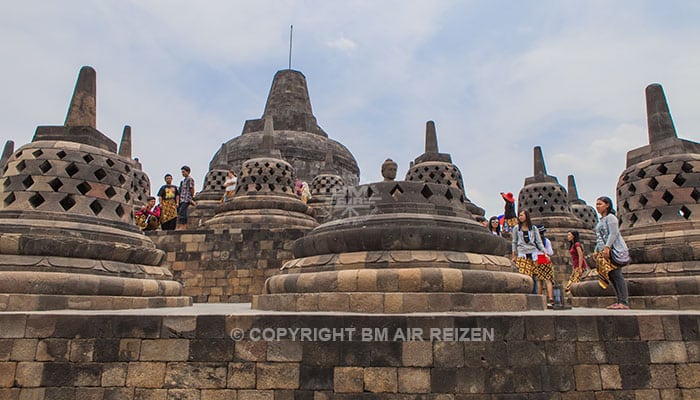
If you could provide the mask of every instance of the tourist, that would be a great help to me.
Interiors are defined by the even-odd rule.
[[[501,192],[501,196],[505,203],[504,206],[504,218],[503,231],[506,233],[510,233],[513,227],[518,224],[518,217],[515,211],[515,200],[512,192],[505,193]]]
[[[295,182],[294,185],[295,189],[295,193],[300,197],[302,196],[303,183],[302,182],[299,178],[295,178]]]
[[[164,175],[165,185],[161,186],[157,194],[161,212],[160,221],[162,230],[174,230],[176,227],[178,211],[177,209],[178,201],[178,187],[172,184],[173,178],[171,174]]]
[[[233,170],[229,170],[225,181],[223,184],[225,191],[221,202],[226,202],[232,200],[234,196],[237,184],[237,178]]]
[[[597,198],[595,206],[597,211],[601,217],[595,228],[596,238],[595,256],[599,278],[605,287],[606,280],[610,282],[614,288],[617,300],[615,303],[607,307],[609,309],[629,309],[627,284],[622,275],[621,267],[623,266],[622,260],[626,257],[625,263],[629,263],[629,255],[627,246],[619,231],[618,221],[610,198],[605,196]]]
[[[143,231],[148,231],[157,230],[160,225],[161,208],[156,204],[156,198],[150,195],[147,199],[147,204],[135,213],[134,217],[137,224]]]
[[[551,257],[553,254],[553,249],[550,240],[545,236],[546,228],[542,225],[537,225],[537,229],[539,233],[545,250],[537,252],[537,260],[535,274],[538,280],[539,285],[539,294],[541,294],[543,286],[546,287],[548,302],[549,304],[553,304],[554,299],[553,292],[554,272]]]
[[[181,167],[183,179],[180,183],[179,192],[178,218],[176,230],[182,230],[187,228],[188,209],[190,205],[195,205],[194,199],[195,189],[195,184],[194,179],[190,176],[191,170],[189,166],[185,165]]]
[[[585,276],[584,273],[589,269],[585,259],[579,232],[576,230],[572,230],[567,233],[567,240],[569,244],[569,252],[571,257],[573,270],[571,275],[565,287],[565,291],[569,292],[572,285],[579,282]]]
[[[487,227],[488,227],[490,233],[497,236],[501,236],[501,232],[500,221],[498,217],[494,216],[489,219]]]
[[[518,215],[518,223],[513,227],[512,234],[512,260],[516,263],[519,273],[532,277],[535,272],[536,267],[535,262],[537,253],[545,249],[538,231],[532,223],[528,211],[522,210]],[[533,280],[533,294],[537,293],[536,276]]]

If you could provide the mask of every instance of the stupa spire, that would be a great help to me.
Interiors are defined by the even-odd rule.
[[[2,154],[0,157],[0,176],[2,176],[3,170],[7,162],[14,151],[14,143],[12,140],[8,140],[5,144]]]
[[[579,200],[579,196],[578,194],[576,185],[574,175],[568,175],[567,188],[567,200],[570,202],[577,200]]]
[[[546,167],[541,147],[539,146],[534,146],[534,176],[547,175]]]
[[[118,154],[123,157],[131,159],[132,155],[132,142],[131,127],[128,125],[124,125],[123,132],[121,140]]]
[[[669,138],[677,138],[677,135],[662,86],[658,83],[647,85],[646,91],[647,119],[649,142],[651,144]]]
[[[84,66],[80,70],[65,122],[65,126],[71,127],[80,126],[88,126],[96,129],[96,72],[92,67]]]
[[[426,126],[425,149],[425,153],[439,153],[435,124],[434,121],[427,121]]]

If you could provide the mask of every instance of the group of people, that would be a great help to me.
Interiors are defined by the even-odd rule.
[[[595,228],[596,244],[593,255],[596,262],[595,271],[600,286],[605,289],[611,284],[616,294],[616,302],[607,307],[611,309],[629,309],[627,284],[622,275],[621,268],[630,262],[629,253],[627,246],[619,231],[619,226],[611,198],[601,197],[596,200],[596,209],[601,217]],[[528,210],[522,210],[517,215],[517,222],[512,228],[510,233],[512,244],[512,260],[516,265],[519,272],[532,277],[534,282],[533,293],[541,294],[545,286],[549,304],[554,302],[553,290],[554,274],[551,258],[553,251],[550,240],[545,237],[546,229],[543,225],[533,225]],[[565,287],[566,291],[594,270],[587,265],[579,232],[571,229],[567,234],[568,247],[573,267],[572,273]],[[500,217],[491,217],[488,221],[484,220],[485,225],[492,235],[503,236]]]
[[[181,167],[181,171],[183,178],[178,187],[172,184],[173,178],[171,174],[164,175],[165,184],[159,190],[157,194],[158,198],[158,202],[156,205],[156,198],[152,196],[147,197],[147,204],[137,211],[134,215],[136,223],[142,230],[147,231],[157,230],[159,228],[163,230],[181,230],[186,228],[189,207],[195,205],[194,197],[195,193],[195,184],[194,179],[190,176],[191,170],[189,166],[185,165]]]

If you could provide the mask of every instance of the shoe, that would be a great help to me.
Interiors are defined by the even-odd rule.
[[[617,303],[613,303],[615,304],[612,304],[606,307],[608,309],[617,309],[617,307],[621,304]]]
[[[618,310],[626,310],[630,309],[630,307],[626,305],[621,303],[617,303],[613,309]]]

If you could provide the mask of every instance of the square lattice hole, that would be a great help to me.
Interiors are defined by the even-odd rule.
[[[647,186],[651,188],[651,189],[655,189],[658,185],[659,184],[657,180],[653,177],[652,177],[647,184]]]
[[[72,162],[72,163],[68,165],[65,169],[65,170],[68,175],[68,176],[72,177],[79,172],[79,168]]]
[[[648,203],[648,199],[643,195],[640,195],[639,202],[643,206],[644,206]]]
[[[690,196],[691,196],[697,203],[700,198],[700,192],[696,189],[698,188],[694,188],[694,189]]]
[[[94,172],[94,176],[99,180],[101,181],[103,179],[107,176],[107,173],[101,168]]]
[[[11,205],[16,199],[15,195],[11,192],[3,201],[4,206],[7,207]]]
[[[652,213],[651,215],[654,220],[658,222],[661,217],[662,217],[662,213],[657,209],[655,209]]]
[[[64,210],[66,211],[70,210],[74,205],[75,207],[76,202],[71,195],[66,195],[63,199],[59,201],[59,203]]]
[[[39,158],[42,154],[43,156],[43,151],[40,149],[38,149],[33,152],[32,153],[32,154],[34,158]]]
[[[674,198],[674,197],[669,191],[665,191],[663,195],[662,194],[662,199],[668,203],[666,204],[670,204]]]
[[[52,167],[51,163],[49,161],[45,161],[39,166],[40,170],[44,173],[47,173]]]
[[[31,187],[34,183],[34,181],[31,176],[27,176],[22,182],[23,185],[25,189],[27,189]]]
[[[421,191],[421,194],[427,199],[429,199],[433,194],[433,193],[427,185],[425,185]]]
[[[85,195],[92,189],[88,182],[85,182],[85,181],[81,183],[76,187],[81,194],[84,195]]]
[[[85,154],[87,155],[83,156],[83,160],[88,164],[89,164],[95,159],[89,154]]]
[[[683,174],[677,174],[673,180],[673,181],[676,185],[680,187],[681,186],[686,182],[686,179],[681,175]]]
[[[63,185],[62,181],[60,179],[56,178],[55,178],[48,182],[48,184],[52,189],[54,192],[58,192]]]
[[[668,172],[668,168],[663,164],[662,164],[657,167],[657,171],[662,174],[666,174]]]
[[[117,194],[113,187],[109,186],[105,191],[105,193],[110,199],[113,197]]]
[[[680,215],[687,220],[689,219],[691,215],[691,211],[686,206],[682,206],[679,212]]]
[[[689,173],[693,171],[693,167],[690,163],[686,162],[684,162],[681,168],[685,173]]]
[[[42,205],[45,201],[45,200],[39,193],[35,193],[35,194],[28,199],[28,200],[30,204],[33,208],[37,208]]]
[[[24,160],[21,160],[21,161],[17,163],[15,169],[19,172],[24,171],[22,170],[26,169],[26,164]]]
[[[6,188],[10,186],[11,182],[10,177],[7,177],[3,182],[3,188]]]
[[[123,207],[120,205],[119,204],[115,210],[115,214],[116,212],[117,216],[121,218],[125,213]]]
[[[115,165],[114,161],[113,161],[110,159],[106,159],[106,163],[109,167],[113,167]]]
[[[67,155],[68,154],[64,151],[62,150],[58,152],[57,155],[58,158],[61,159],[65,158]]]

